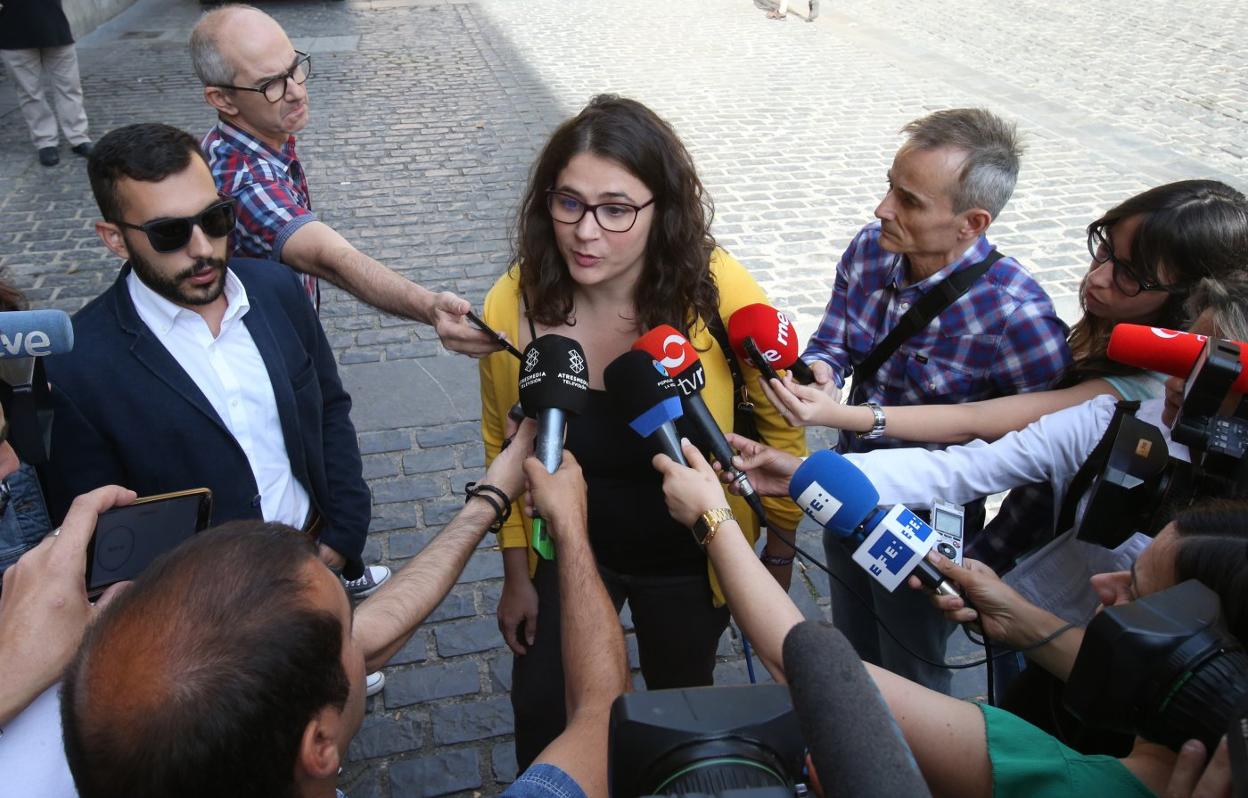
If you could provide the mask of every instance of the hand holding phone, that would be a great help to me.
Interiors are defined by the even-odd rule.
[[[504,349],[513,355],[519,360],[523,359],[522,353],[513,345],[500,333],[490,327],[473,312],[469,310],[465,317],[476,327],[483,332],[492,337],[505,348]]]
[[[127,506],[114,508],[99,515],[87,553],[86,583],[89,596],[97,595],[113,584],[135,578],[157,557],[172,549],[206,527],[211,513],[211,492],[207,487],[140,498]]]

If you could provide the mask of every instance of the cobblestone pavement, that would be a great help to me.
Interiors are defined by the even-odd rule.
[[[507,224],[533,155],[553,125],[602,90],[642,98],[674,124],[692,150],[718,209],[715,234],[755,272],[776,305],[795,311],[801,332],[811,333],[830,289],[835,259],[878,201],[901,124],[934,108],[984,104],[1019,122],[1029,146],[1018,191],[993,231],[993,240],[1033,269],[1069,319],[1086,256],[1080,229],[1100,211],[1149,185],[1186,177],[1217,177],[1247,189],[1248,48],[1237,34],[1248,25],[1248,6],[1236,0],[1170,1],[968,0],[956,8],[911,0],[827,0],[815,25],[801,22],[802,3],[785,23],[770,22],[750,0],[595,4],[552,0],[278,0],[263,4],[314,57],[313,122],[299,144],[320,214],[366,251],[426,285],[455,289],[478,303],[507,260]],[[500,791],[514,772],[509,704],[510,661],[491,616],[501,587],[501,560],[486,542],[444,604],[387,669],[388,682],[352,748],[344,785],[354,798]],[[482,472],[475,370],[469,360],[445,355],[427,328],[384,317],[332,288],[325,293],[323,319],[356,402],[354,413],[375,504],[368,554],[397,566],[423,546],[462,504],[462,485]],[[73,311],[105,288],[118,265],[93,236],[94,210],[81,161],[66,152],[57,169],[37,165],[6,77],[0,80],[0,263],[35,302]],[[200,7],[190,0],[143,0],[79,43],[87,106],[95,134],[132,121],[161,120],[201,133],[213,122],[191,75],[185,42]],[[827,582],[811,573],[792,592],[812,616],[826,607]],[[739,640],[728,634],[717,677],[729,683],[746,679]],[[957,676],[960,695],[980,692],[982,672]],[[802,541],[818,549],[814,532],[802,530]]]

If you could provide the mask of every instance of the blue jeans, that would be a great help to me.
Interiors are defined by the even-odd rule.
[[[506,798],[586,798],[586,795],[578,783],[558,767],[550,764],[538,763],[530,766],[501,794]]]
[[[24,553],[38,544],[50,531],[50,521],[44,500],[34,468],[27,464],[22,464],[19,469],[4,480],[9,492],[8,504],[0,512],[0,574],[15,563]]]

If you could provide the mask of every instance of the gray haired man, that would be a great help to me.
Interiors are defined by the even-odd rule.
[[[836,394],[852,374],[854,385],[848,401],[871,406],[876,422],[869,434],[843,439],[843,448],[857,452],[903,444],[883,436],[883,406],[956,403],[1047,389],[1060,378],[1070,361],[1065,328],[1046,293],[1017,261],[995,252],[985,233],[1009,200],[1018,175],[1021,149],[1014,126],[984,109],[954,109],[935,112],[902,127],[907,136],[887,173],[888,190],[875,210],[876,221],[860,230],[838,263],[833,292],[819,328],[803,353],[821,387]],[[927,607],[922,597],[909,590],[885,592],[852,561],[839,541],[827,541],[828,564],[904,643],[903,649],[841,584],[831,584],[834,620],[866,660],[938,690],[948,691],[951,673],[913,657],[941,662],[950,626]],[[920,318],[895,347],[880,346],[916,306],[935,291],[947,302],[925,322]],[[967,506],[968,531],[982,527],[982,502]]]

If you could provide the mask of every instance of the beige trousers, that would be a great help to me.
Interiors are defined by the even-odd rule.
[[[35,49],[0,50],[0,55],[15,83],[21,111],[30,130],[35,148],[56,147],[58,142],[57,129],[57,116],[66,139],[73,146],[89,141],[87,120],[83,106],[83,98],[75,48],[72,44],[67,46]],[[56,111],[56,117],[46,98],[43,84],[46,73]]]

